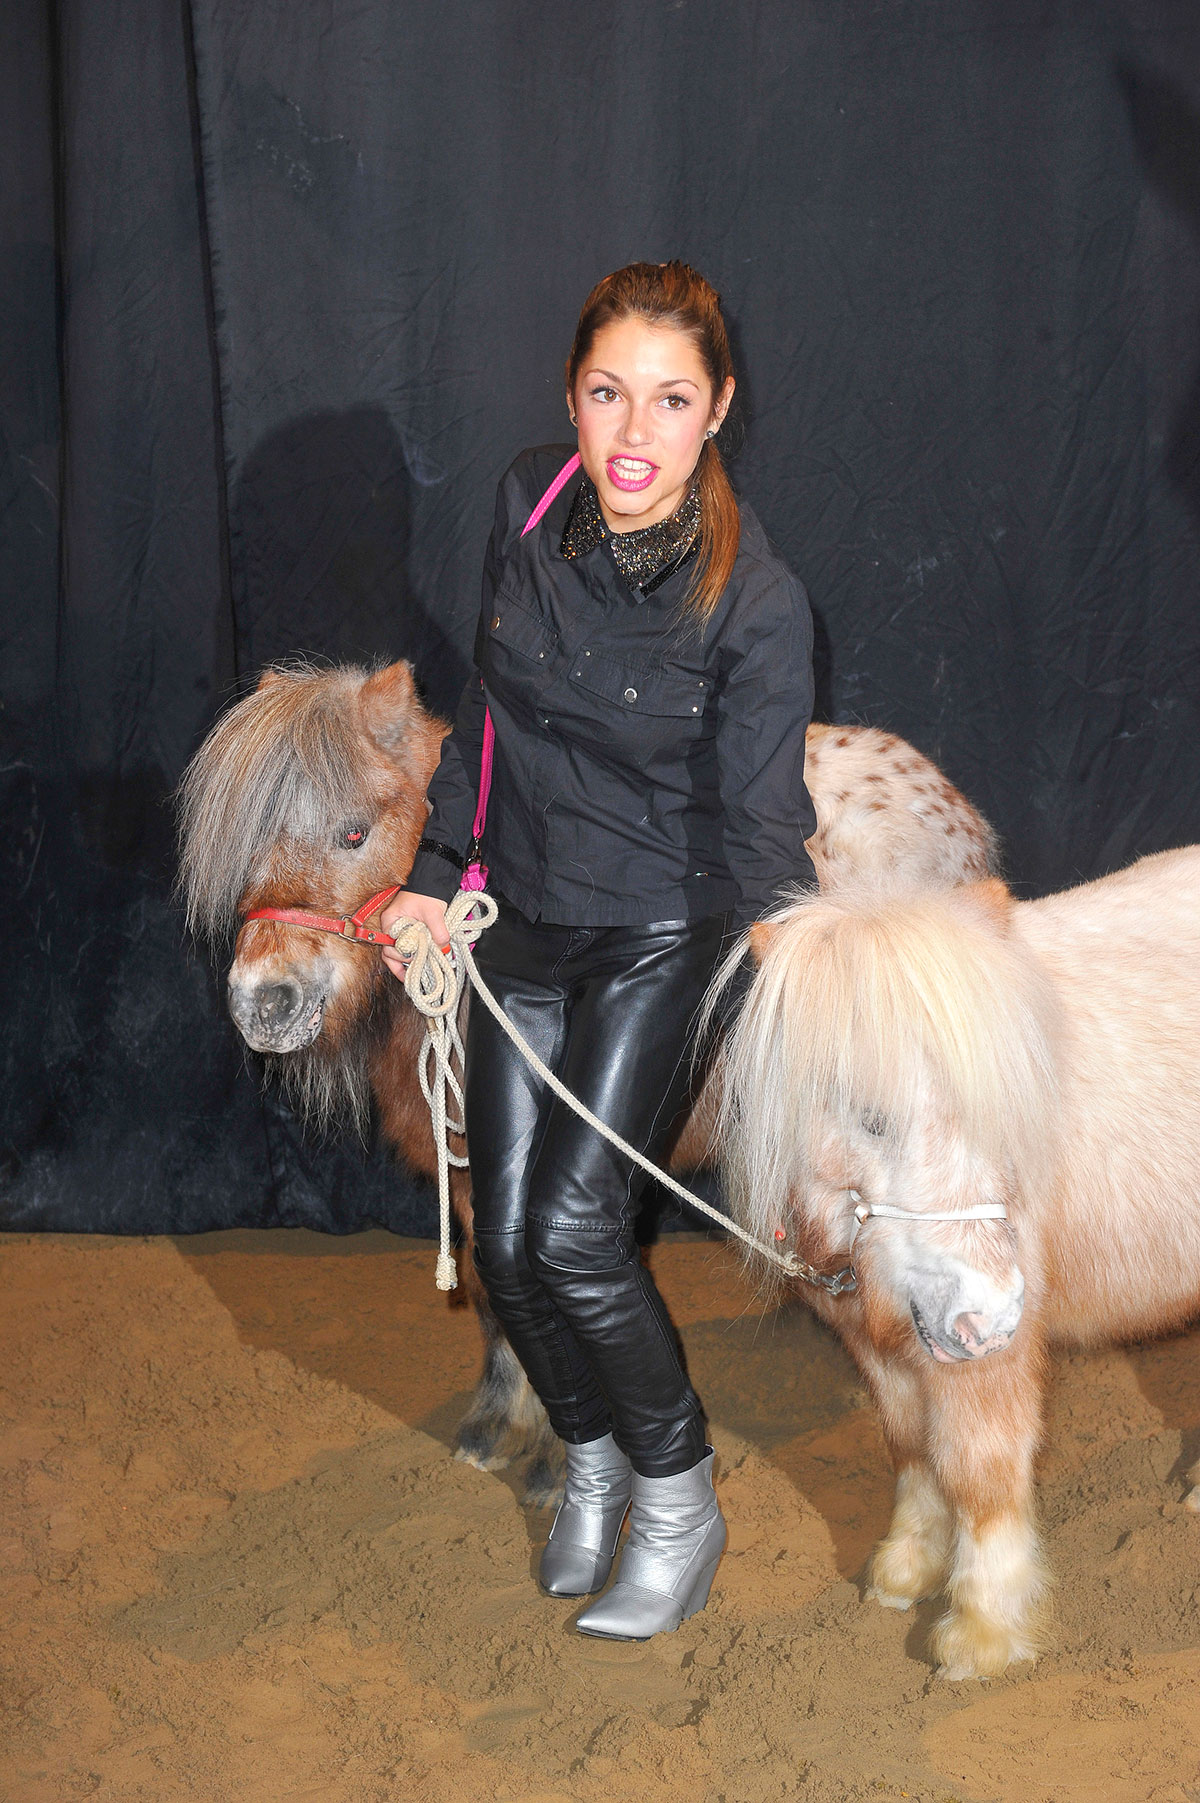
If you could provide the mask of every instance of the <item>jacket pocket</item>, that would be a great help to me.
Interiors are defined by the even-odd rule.
[[[713,686],[710,678],[694,676],[680,670],[661,667],[637,667],[585,651],[577,654],[567,677],[572,685],[606,701],[623,714],[631,716],[655,716],[697,721],[702,718]]]
[[[494,673],[515,669],[532,676],[546,675],[558,661],[559,634],[552,626],[501,591],[494,601],[492,614],[481,622],[480,641],[476,649],[477,662],[485,672]]]

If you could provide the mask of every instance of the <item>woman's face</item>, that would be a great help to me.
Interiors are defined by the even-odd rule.
[[[731,377],[718,396],[692,337],[671,327],[654,325],[632,316],[599,329],[581,366],[569,401],[576,416],[579,449],[584,470],[595,485],[605,522],[615,532],[639,529],[669,517],[683,500],[708,430],[717,427],[725,417],[735,386]]]

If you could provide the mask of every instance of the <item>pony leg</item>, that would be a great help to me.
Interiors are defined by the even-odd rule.
[[[897,1469],[895,1505],[887,1536],[875,1549],[868,1568],[866,1596],[884,1607],[902,1610],[942,1589],[950,1563],[953,1542],[952,1513],[931,1469],[915,1461]]]
[[[504,1469],[514,1458],[529,1457],[525,1503],[536,1506],[558,1500],[565,1474],[565,1455],[490,1306],[474,1266],[472,1189],[467,1168],[453,1166],[449,1172],[451,1209],[464,1237],[458,1261],[461,1289],[449,1293],[459,1306],[464,1298],[473,1305],[484,1342],[484,1368],[454,1441],[454,1456],[483,1470]],[[385,1136],[403,1159],[426,1175],[436,1176],[437,1164],[429,1115],[412,1075],[425,1031],[416,1011],[406,1002],[395,1007],[393,1034],[372,1063],[372,1083]],[[464,1140],[452,1135],[450,1148],[460,1155],[464,1150]],[[465,1028],[466,997],[459,1027]]]
[[[866,1596],[884,1607],[902,1610],[940,1589],[950,1564],[954,1527],[949,1507],[924,1454],[925,1405],[920,1386],[910,1369],[897,1362],[886,1363],[865,1346],[853,1348],[879,1408],[887,1446],[896,1472],[896,1491],[893,1515],[886,1537],[877,1545],[868,1566]]]
[[[543,1407],[485,1299],[475,1302],[485,1342],[485,1364],[467,1413],[458,1426],[453,1457],[486,1471],[504,1469],[514,1458],[529,1457],[524,1500],[527,1506],[546,1506],[560,1497],[565,1463],[562,1445],[550,1426]]]
[[[1193,1511],[1200,1512],[1200,1461],[1197,1461],[1186,1474],[1186,1481],[1191,1486],[1184,1500],[1185,1506]]]
[[[469,1407],[457,1430],[453,1456],[484,1471],[503,1469],[515,1458],[528,1457],[524,1502],[526,1506],[548,1506],[560,1500],[565,1474],[565,1455],[540,1402],[492,1310],[474,1267],[471,1245],[471,1216],[469,1182],[465,1173],[451,1173],[452,1203],[467,1240],[458,1264],[464,1285],[474,1308],[484,1342],[484,1366]]]
[[[930,1648],[938,1662],[938,1676],[950,1680],[997,1677],[1013,1662],[1035,1659],[1047,1643],[1046,1601],[1050,1580],[1040,1552],[1033,1513],[1032,1464],[1040,1427],[1040,1348],[1013,1349],[976,1364],[930,1374],[933,1461],[940,1485],[955,1511],[957,1534],[948,1588],[950,1607],[933,1629]]]

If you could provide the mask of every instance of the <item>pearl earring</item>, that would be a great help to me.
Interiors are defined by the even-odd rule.
[[[716,439],[716,429],[708,429],[705,435],[708,440]]]

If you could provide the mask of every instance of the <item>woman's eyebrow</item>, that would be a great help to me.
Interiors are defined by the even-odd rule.
[[[597,368],[587,370],[584,381],[596,376],[602,377],[618,386],[624,386],[624,379],[613,372]],[[698,389],[700,385],[690,378],[682,377],[665,380],[656,386],[663,389],[672,389],[686,385]]]

